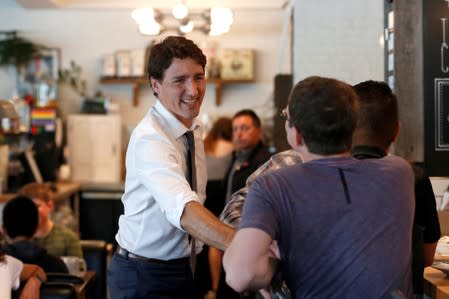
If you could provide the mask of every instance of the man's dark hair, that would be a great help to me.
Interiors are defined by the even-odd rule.
[[[253,124],[256,128],[260,128],[261,126],[261,121],[257,114],[252,110],[250,109],[244,109],[235,113],[231,120],[233,120],[239,117],[244,116],[248,116],[252,118]]]
[[[342,153],[351,149],[352,135],[356,125],[358,109],[358,97],[351,86],[341,81],[335,79],[313,76],[305,79],[297,83],[294,87],[290,95],[288,106],[290,118],[289,123],[290,126],[295,126],[301,133],[308,150],[312,153],[326,155]]]
[[[357,125],[357,129],[362,129],[367,140],[371,140],[383,148],[388,148],[396,136],[398,124],[398,106],[397,99],[389,86],[385,82],[369,80],[369,81],[361,82],[353,87],[359,97],[360,105],[359,119]]]
[[[165,70],[169,68],[174,58],[183,59],[190,58],[202,66],[204,71],[207,60],[201,49],[191,40],[180,36],[168,36],[160,42],[155,44],[151,48],[148,64],[148,77],[151,81],[151,78],[161,81],[164,79]]]
[[[3,225],[6,230],[8,235],[10,238],[23,237],[31,238],[34,234],[37,228],[38,224],[38,208],[30,198],[25,196],[17,196],[7,202],[3,210]]]

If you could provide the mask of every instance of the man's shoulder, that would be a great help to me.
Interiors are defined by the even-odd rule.
[[[137,144],[141,142],[147,143],[147,141],[151,141],[158,142],[162,141],[164,143],[172,143],[172,140],[176,138],[175,134],[170,130],[168,125],[161,119],[155,116],[148,113],[136,126],[133,130],[130,139],[130,145]]]
[[[414,173],[411,164],[403,158],[399,156],[390,154],[391,155],[388,155],[383,158],[377,159],[378,163],[388,166],[393,169],[399,170],[402,171],[406,171],[414,175]]]
[[[58,224],[55,224],[51,232],[52,235],[56,238],[76,239],[78,239],[76,233],[71,230],[70,229]]]
[[[137,133],[138,134],[155,132],[157,130],[161,127],[162,127],[164,122],[163,117],[155,113],[152,113],[152,110],[150,109],[143,118],[139,121],[134,129],[133,133]]]
[[[294,150],[287,150],[275,154],[268,159],[268,160],[256,169],[247,180],[247,186],[251,184],[256,178],[260,176],[271,172],[275,170],[294,165],[302,162],[302,158],[300,153]]]

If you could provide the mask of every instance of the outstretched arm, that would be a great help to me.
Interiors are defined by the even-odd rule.
[[[181,227],[195,238],[210,246],[215,247],[221,250],[225,250],[231,242],[235,232],[233,228],[219,221],[219,219],[199,203],[195,201],[189,201],[185,207],[181,219]]]
[[[229,247],[225,252],[223,262],[224,268],[226,272],[226,281],[232,288],[238,292],[249,290],[257,290],[268,286],[274,274],[279,256],[278,246],[273,241],[270,235],[260,229],[254,228],[243,228],[238,231],[235,236]]]

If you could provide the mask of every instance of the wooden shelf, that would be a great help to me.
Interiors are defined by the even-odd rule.
[[[139,105],[140,87],[142,85],[149,85],[149,81],[148,78],[142,77],[117,78],[110,78],[104,77],[106,78],[101,78],[100,82],[103,84],[131,84],[132,86],[132,90],[133,106],[136,106],[135,107]]]
[[[101,78],[100,82],[103,84],[131,84],[133,89],[132,95],[133,99],[133,105],[138,107],[139,103],[139,99],[140,89],[141,85],[149,85],[149,81],[148,78],[142,77],[131,77],[127,78]],[[236,84],[240,84],[253,83],[255,80],[247,79],[229,79],[211,78],[206,80],[208,84],[214,84],[215,88],[215,102],[217,106],[221,105],[222,99],[222,89],[223,85]]]

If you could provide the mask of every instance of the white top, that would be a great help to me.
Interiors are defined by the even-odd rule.
[[[222,139],[220,139],[216,141],[216,144],[214,152],[211,156],[216,157],[221,157],[230,155],[234,149],[234,145],[232,142]]]
[[[213,154],[206,154],[206,164],[207,168],[208,180],[221,180],[225,178],[226,173],[230,166],[232,161],[232,154],[234,147],[233,143],[222,139],[218,139],[216,143],[215,149]]]
[[[232,155],[231,153],[226,156],[219,157],[215,157],[206,155],[206,161],[208,177],[208,180],[212,181],[213,180],[222,180],[225,178],[227,170],[228,170],[232,162]]]
[[[190,256],[190,247],[187,233],[181,228],[180,219],[186,203],[193,201],[204,202],[207,178],[204,149],[201,129],[195,120],[191,128],[187,128],[170,113],[158,100],[135,128],[130,138],[126,156],[126,173],[125,190],[122,200],[124,207],[124,214],[119,217],[119,230],[116,236],[116,240],[120,246],[135,254],[150,258],[166,260]],[[194,131],[198,194],[192,191],[186,178],[187,170],[187,141],[183,134],[189,129]],[[196,252],[201,252],[202,242],[196,242],[197,246]]]
[[[17,289],[20,284],[20,274],[23,268],[23,263],[19,260],[15,258],[5,254],[6,259],[5,262],[0,262],[0,298],[5,299],[11,299],[11,291]]]

